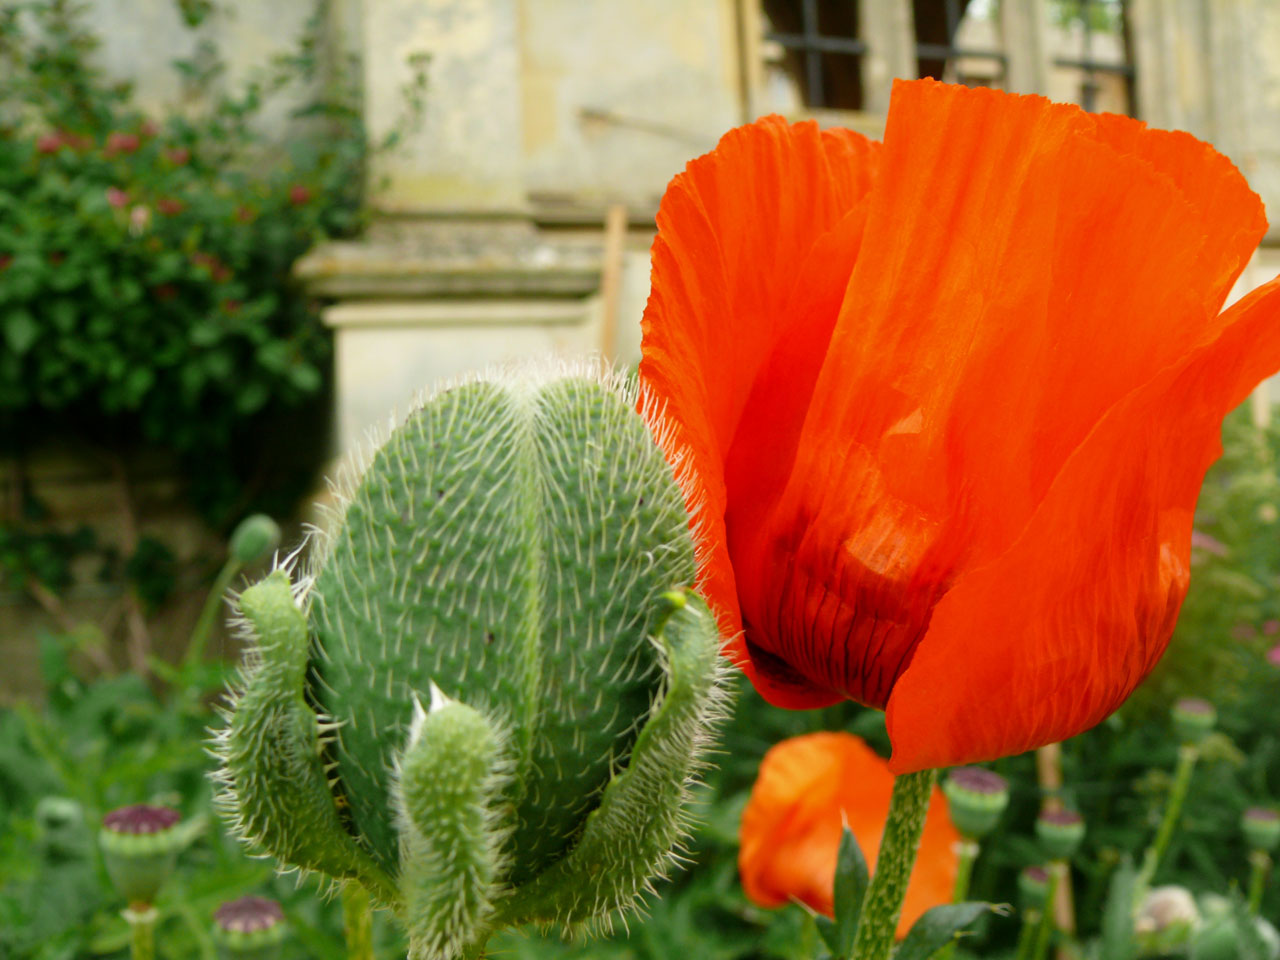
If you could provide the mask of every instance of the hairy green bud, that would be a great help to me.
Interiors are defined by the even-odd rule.
[[[243,593],[239,603],[254,647],[218,743],[227,803],[244,837],[290,866],[365,886],[380,904],[395,908],[409,931],[413,960],[477,955],[493,930],[523,922],[585,924],[629,907],[670,864],[685,827],[687,792],[720,705],[719,639],[714,617],[692,589],[697,568],[684,494],[633,393],[600,375],[522,375],[500,382],[476,381],[437,393],[393,432],[358,479],[323,541],[313,570],[293,585],[282,569]]]

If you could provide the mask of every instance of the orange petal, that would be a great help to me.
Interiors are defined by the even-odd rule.
[[[1277,278],[1223,313],[1217,338],[1199,346],[1114,405],[1068,459],[1016,543],[991,563],[960,576],[935,610],[929,629],[888,702],[888,726],[894,749],[891,767],[898,773],[1007,755],[1082,732],[1113,712],[1154,665],[1167,645],[1187,586],[1194,505],[1206,470],[1220,452],[1221,420],[1260,380],[1280,366],[1280,282]]]
[[[808,387],[816,375],[856,254],[862,219],[854,213],[870,184],[879,146],[849,131],[821,132],[813,123],[791,126],[775,116],[727,133],[714,152],[693,161],[668,187],[658,215],[659,234],[652,248],[653,285],[644,320],[642,381],[675,425],[674,446],[690,451],[699,488],[693,492],[709,547],[701,587],[720,616],[725,636],[736,637],[740,630],[736,588],[726,546],[725,508],[743,474],[724,469],[746,409],[769,411],[772,421],[764,438],[772,462],[797,435]],[[779,343],[785,344],[795,365],[778,377]],[[762,380],[759,374],[771,364],[775,374]],[[747,469],[744,482],[755,483],[754,471]]]
[[[1038,98],[919,81],[895,85],[880,174],[869,196],[859,255],[809,405],[787,486],[766,515],[730,543],[748,650],[759,668],[822,694],[883,706],[929,626],[930,611],[959,577],[1003,554],[1019,538],[1073,452],[1122,398],[1217,333],[1214,313],[1265,226],[1258,202],[1229,162],[1192,138],[1154,133],[1131,121],[1097,117]],[[987,641],[977,635],[964,646],[970,656]],[[759,444],[757,458],[770,460],[770,446]],[[952,674],[945,681],[962,688],[964,674]],[[739,509],[730,491],[728,513]]]
[[[833,883],[843,819],[848,821],[873,872],[892,795],[893,777],[884,761],[859,738],[847,733],[822,732],[782,741],[766,754],[742,820],[739,868],[746,896],[762,906],[775,907],[796,899],[829,916],[833,908]],[[950,900],[957,869],[956,845],[960,839],[948,816],[945,796],[935,788],[897,933],[900,938],[927,909]]]

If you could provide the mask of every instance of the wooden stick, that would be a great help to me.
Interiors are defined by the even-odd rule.
[[[616,359],[617,333],[623,256],[628,222],[627,207],[623,204],[612,204],[606,211],[601,287],[602,305],[602,328],[600,340],[600,351],[605,363],[613,363]]]

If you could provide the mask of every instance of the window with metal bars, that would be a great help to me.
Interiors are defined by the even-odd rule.
[[[986,23],[994,22],[995,4],[987,0],[913,0],[917,66],[918,76],[974,85],[1003,86],[1007,68],[1007,55],[999,47],[998,35],[994,34],[974,45],[970,41],[962,45],[962,23],[970,9],[980,7],[981,19]]]
[[[858,35],[859,13],[857,0],[764,0],[763,8],[770,27],[764,39],[781,50],[784,70],[797,82],[803,102],[807,107],[856,110],[863,108],[863,84],[861,72],[861,57],[867,53],[867,45]]]
[[[1128,0],[1054,0],[1053,14],[1060,29],[1078,35],[1078,53],[1055,57],[1053,63],[1055,71],[1072,73],[1071,82],[1078,92],[1077,101],[1087,111],[1105,110],[1133,114],[1135,101],[1134,90],[1135,72],[1131,54],[1132,48]]]

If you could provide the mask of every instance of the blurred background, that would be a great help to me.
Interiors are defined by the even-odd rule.
[[[195,812],[207,808],[201,740],[213,695],[237,649],[214,617],[207,664],[189,647],[240,521],[258,511],[278,518],[290,547],[326,497],[323,478],[438,379],[536,354],[597,352],[628,368],[637,362],[655,213],[666,182],[728,129],[770,111],[881,135],[893,78],[925,76],[1046,96],[1196,134],[1229,155],[1272,210],[1280,210],[1280,6],[1273,0],[257,0],[5,0],[0,3],[0,930],[36,909],[16,891],[39,889],[40,798],[68,795],[95,817],[113,805],[162,796]],[[1157,816],[1176,746],[1165,734],[1164,711],[1184,693],[1215,698],[1224,721],[1216,775],[1197,783],[1170,870],[1225,886],[1243,852],[1234,830],[1242,808],[1280,794],[1280,667],[1266,659],[1280,637],[1277,434],[1266,389],[1228,423],[1227,456],[1211,476],[1201,508],[1197,577],[1168,660],[1120,715],[1063,752],[1073,802],[1103,824],[1080,855],[1082,915],[1095,917],[1119,850],[1139,848]],[[734,870],[737,817],[764,749],[786,734],[846,726],[885,746],[880,716],[853,708],[787,715],[744,693],[694,852],[703,865],[602,956],[791,956],[800,935],[799,911],[770,915],[743,901]],[[0,937],[0,957],[112,955],[120,929],[105,892],[69,878],[40,930]],[[172,903],[194,916],[220,896],[277,883],[215,835]],[[974,892],[990,896],[1034,855],[1014,828],[978,868]],[[304,956],[333,954],[333,912],[288,893],[291,922],[312,932]],[[1031,757],[1001,761],[1016,784],[1010,822],[1028,829],[1042,796]],[[1236,290],[1247,290],[1280,272],[1280,234],[1273,227]],[[512,939],[509,952],[572,949]]]

